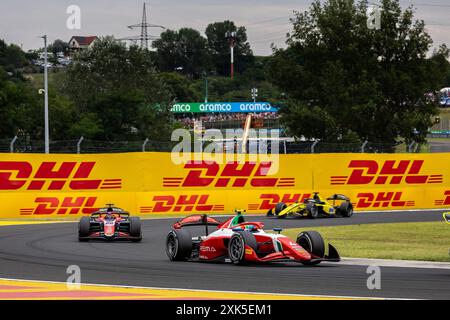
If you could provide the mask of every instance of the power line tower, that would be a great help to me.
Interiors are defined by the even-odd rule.
[[[131,41],[135,45],[139,40],[141,49],[149,49],[149,41],[157,40],[160,37],[149,34],[148,31],[149,28],[154,28],[167,29],[163,26],[147,23],[147,9],[145,1],[143,5],[142,19],[141,23],[135,24],[127,27],[132,30],[140,28],[141,34],[137,36],[132,36],[125,38],[119,40],[124,40]]]

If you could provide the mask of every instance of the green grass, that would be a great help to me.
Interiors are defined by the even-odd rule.
[[[375,224],[344,226],[321,227],[315,228],[287,229],[282,233],[294,240],[300,231],[315,230],[320,232],[322,236],[336,247],[341,256],[345,257],[364,258],[394,259],[399,260],[415,260],[449,262],[450,236],[450,226],[443,221],[441,222],[400,223],[386,224]]]

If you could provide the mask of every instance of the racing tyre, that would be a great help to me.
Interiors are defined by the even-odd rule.
[[[134,242],[140,242],[142,239],[142,234],[141,221],[139,217],[131,217],[129,218],[130,222],[130,236],[135,237],[137,238],[135,239],[131,240]]]
[[[256,239],[253,234],[247,231],[243,231],[241,232],[237,232],[232,235],[228,244],[228,255],[230,259],[233,264],[241,265],[245,265],[249,261],[246,261],[245,256],[245,246],[247,245],[255,251],[257,247],[257,243]]]
[[[186,260],[191,257],[192,251],[192,238],[191,234],[188,230],[182,229],[171,230],[168,235],[166,241],[166,253],[171,261],[181,261]]]
[[[287,205],[283,202],[279,202],[281,203],[277,203],[275,207],[275,215],[277,215],[282,211],[287,208]]]
[[[317,257],[323,258],[325,254],[325,243],[322,237],[319,232],[313,231],[308,231],[302,232],[298,235],[296,242],[307,251]],[[307,265],[317,265],[322,261],[303,261],[302,264]]]
[[[344,202],[339,206],[339,210],[338,210],[341,216],[346,217],[350,217],[352,216],[354,212],[353,209],[353,205],[349,202]]]
[[[307,217],[311,219],[314,219],[318,217],[318,207],[312,203],[308,203],[306,207]]]
[[[88,239],[84,239],[84,237],[88,237],[90,232],[90,218],[88,217],[82,217],[79,223],[79,241],[88,241]]]

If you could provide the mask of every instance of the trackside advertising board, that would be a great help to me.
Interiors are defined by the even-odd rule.
[[[209,103],[178,103],[172,106],[171,112],[176,113],[250,113],[273,112],[278,112],[278,109],[273,106],[269,103],[265,102],[213,102]]]
[[[179,164],[172,162],[171,153],[129,153],[124,154],[55,155],[31,154],[0,154],[0,218],[58,218],[77,217],[89,214],[108,203],[112,203],[133,213],[145,216],[173,213],[184,215],[195,213],[230,213],[236,208],[246,209],[250,213],[265,213],[280,201],[290,203],[303,200],[316,191],[326,197],[335,193],[342,193],[350,197],[357,211],[372,210],[399,210],[425,208],[450,208],[450,154],[332,154],[280,155],[278,159],[260,161],[251,159],[246,156],[238,162],[220,161],[216,158],[195,161],[187,160]]]

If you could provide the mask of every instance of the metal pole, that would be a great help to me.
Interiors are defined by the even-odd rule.
[[[234,77],[234,44],[232,41],[231,48],[231,70],[230,75],[231,73],[231,79],[235,78]]]
[[[142,148],[142,152],[146,152],[146,146],[149,141],[149,140],[150,139],[146,138],[143,144]]]
[[[208,78],[206,74],[205,77],[205,103],[208,103]]]
[[[13,153],[14,153],[14,145],[16,141],[18,138],[16,135],[12,140],[10,144],[10,152]]]
[[[287,154],[286,141],[287,140],[282,141],[284,142],[284,154]]]
[[[361,148],[361,153],[365,153],[365,147],[367,146],[368,142],[368,140],[366,140],[363,144]]]
[[[319,140],[315,140],[312,146],[311,147],[311,153],[315,153],[315,148],[316,146],[319,142]]]
[[[42,37],[44,40],[44,50],[45,48],[44,57],[44,79],[45,101],[44,114],[45,120],[45,153],[49,155],[49,120],[48,99],[48,63],[47,42],[47,34]]]
[[[84,138],[85,137],[81,136],[77,144],[77,154],[80,154],[81,152],[81,144],[84,139]]]

